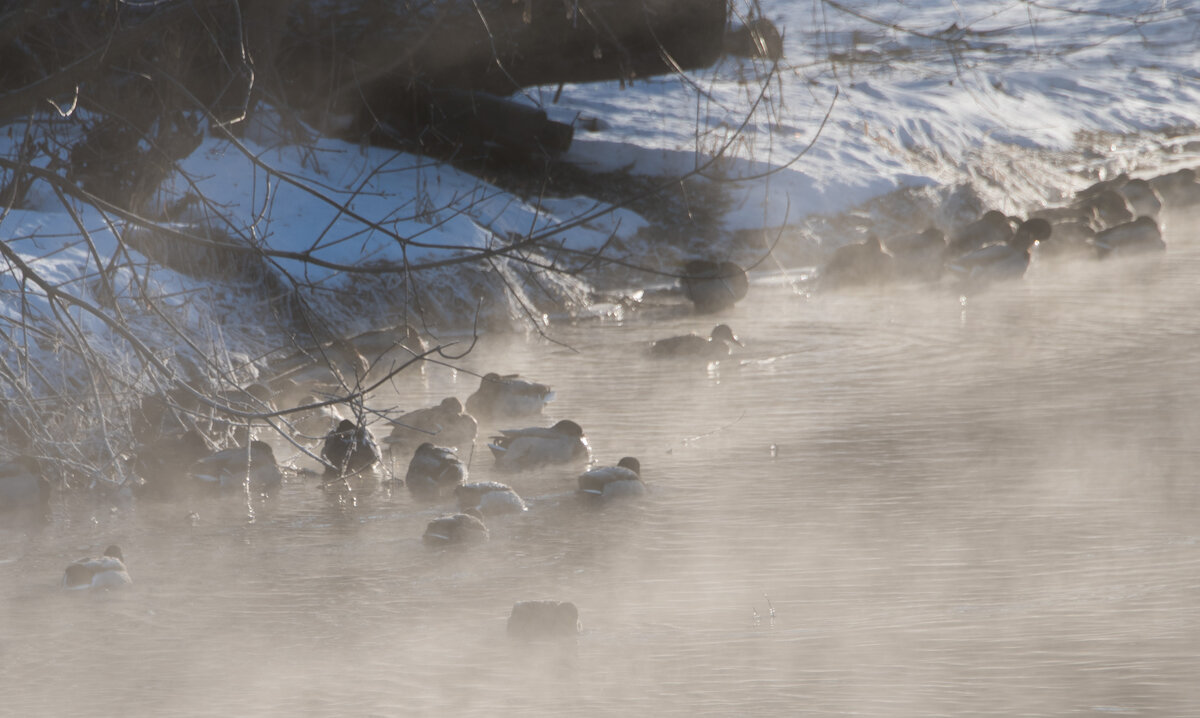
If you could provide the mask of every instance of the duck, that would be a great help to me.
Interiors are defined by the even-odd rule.
[[[315,440],[322,440],[342,422],[345,418],[335,404],[329,404],[301,410],[289,415],[287,421],[289,425],[301,438],[311,442]],[[301,396],[294,404],[296,409],[322,403],[322,399],[312,394]]]
[[[223,491],[242,488],[248,482],[251,489],[258,492],[274,489],[283,482],[271,445],[257,440],[247,445],[214,452],[193,462],[188,471],[192,484],[213,491]]]
[[[1003,244],[1007,243],[1013,234],[1012,222],[1008,216],[997,210],[989,210],[977,219],[956,231],[951,237],[945,249],[945,257],[958,257],[990,245]]]
[[[418,356],[425,353],[429,348],[417,329],[410,324],[406,323],[381,329],[375,329],[358,334],[348,339],[349,343],[355,347],[363,356],[370,358],[376,358],[398,347],[404,349],[407,355]]]
[[[894,274],[894,261],[892,256],[884,249],[878,236],[871,232],[863,242],[847,244],[837,248],[827,263],[820,270],[819,281],[822,289],[835,289],[864,286],[878,286],[890,281]]]
[[[517,374],[503,375],[488,373],[481,380],[479,389],[467,398],[466,410],[475,417],[488,420],[499,418],[516,418],[540,414],[545,405],[554,398],[554,393],[548,385],[524,379]]]
[[[464,513],[472,509],[484,516],[489,516],[508,513],[519,513],[527,510],[527,506],[523,499],[508,485],[497,482],[483,482],[457,485],[454,490],[455,496],[460,509]]]
[[[478,429],[478,421],[465,410],[461,401],[455,397],[447,397],[438,405],[409,412],[392,421],[393,428],[390,435],[383,440],[390,445],[393,453],[417,446],[432,438],[444,446],[461,448],[473,445]]]
[[[324,393],[334,394],[343,391],[346,386],[355,386],[359,380],[366,377],[370,369],[370,362],[348,341],[342,338],[316,346],[304,349],[284,359],[272,363],[270,370],[271,377],[268,386],[275,396],[285,395],[296,387],[303,387],[304,391],[318,390]]]
[[[572,638],[580,632],[579,612],[575,604],[568,601],[546,600],[516,601],[507,622],[506,629],[510,637],[528,640]]]
[[[411,494],[416,498],[427,500],[437,500],[444,490],[464,483],[467,476],[467,468],[451,449],[437,446],[427,441],[418,447],[409,464],[405,482]]]
[[[1077,259],[1081,258],[1092,259],[1096,258],[1096,249],[1092,242],[1097,233],[1089,223],[1080,221],[1060,221],[1053,222],[1050,236],[1038,242],[1036,249],[1038,257],[1056,260]]]
[[[1076,199],[1089,199],[1109,191],[1120,191],[1130,180],[1128,173],[1122,172],[1108,179],[1098,181],[1076,193]]]
[[[967,284],[981,285],[1000,280],[1021,278],[1029,266],[1031,248],[1042,239],[1051,236],[1051,226],[1046,220],[1038,218],[1027,220],[1004,244],[991,244],[956,258],[947,264],[947,268]]]
[[[1188,209],[1200,204],[1200,184],[1197,180],[1197,175],[1195,170],[1191,168],[1186,168],[1160,175],[1148,181],[1151,186],[1159,195],[1165,208],[1171,210]]]
[[[1099,256],[1102,258],[1114,255],[1124,255],[1164,251],[1166,246],[1157,223],[1152,217],[1143,216],[1134,220],[1098,233],[1093,241]]]
[[[649,348],[649,355],[658,358],[670,358],[689,357],[711,359],[720,359],[731,355],[733,345],[744,347],[728,325],[720,324],[714,327],[709,337],[704,337],[694,333],[666,338],[652,342]]]
[[[940,228],[932,225],[922,231],[905,234],[890,238],[884,244],[885,251],[892,256],[895,276],[903,279],[925,281],[936,281],[942,272],[942,256],[946,248],[946,236]]]
[[[427,526],[422,538],[423,542],[427,545],[445,545],[483,542],[489,540],[489,531],[483,520],[482,514],[477,509],[469,509],[464,512],[440,517],[432,520]]]
[[[1158,218],[1163,206],[1162,199],[1147,180],[1136,178],[1131,179],[1118,190],[1125,199],[1134,215]]]
[[[380,461],[380,450],[372,434],[366,426],[344,418],[326,437],[320,455],[328,463],[325,474],[335,476],[344,476],[369,470]]]
[[[605,498],[640,495],[645,492],[645,485],[640,475],[640,462],[634,457],[623,457],[616,466],[598,467],[585,472],[578,477],[579,492],[584,495]]]
[[[49,505],[51,487],[50,482],[40,475],[36,461],[31,457],[23,456],[0,464],[0,513],[30,511],[45,512]]]
[[[733,261],[715,261],[700,259],[694,259],[685,262],[680,283],[684,294],[693,304],[696,311],[702,313],[713,313],[729,308],[746,296],[749,286],[749,280],[745,270]]]
[[[488,446],[495,458],[497,468],[504,470],[525,471],[549,465],[585,460],[590,455],[590,447],[581,427],[573,421],[563,420],[548,428],[538,427],[502,430],[500,436],[494,436]]]
[[[1076,201],[1074,205],[1078,207],[1089,208],[1093,211],[1095,218],[1093,225],[1093,230],[1100,231],[1106,228],[1132,221],[1134,217],[1123,195],[1114,189],[1105,189]]]
[[[84,558],[74,561],[65,569],[61,583],[62,588],[69,590],[80,590],[95,589],[106,590],[122,588],[133,584],[123,559],[122,551],[118,545],[110,545],[101,557]]]

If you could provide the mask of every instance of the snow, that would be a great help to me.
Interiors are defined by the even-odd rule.
[[[948,187],[971,182],[990,198],[1013,204],[1063,196],[1090,181],[1080,169],[1101,173],[1168,165],[1171,137],[1151,134],[1173,128],[1195,129],[1200,98],[1200,12],[1188,0],[1042,1],[943,0],[763,0],[763,13],[785,32],[785,58],[778,63],[727,57],[711,68],[686,74],[561,88],[528,88],[515,96],[543,107],[552,118],[570,122],[585,118],[565,159],[594,170],[661,176],[696,175],[721,186],[730,202],[721,231],[771,227],[844,212],[902,187]],[[450,313],[479,306],[480,262],[456,263],[489,249],[515,301],[506,311],[525,317],[521,304],[536,304],[518,262],[504,260],[525,237],[537,237],[542,248],[519,244],[520,253],[539,264],[557,262],[554,249],[622,251],[634,262],[653,223],[624,207],[613,211],[589,197],[522,199],[463,171],[408,154],[329,139],[297,146],[265,111],[237,142],[213,130],[163,185],[163,206],[196,192],[208,200],[176,218],[184,234],[200,220],[265,253],[273,269],[318,291],[368,294],[338,319],[360,330],[382,320],[398,281],[381,278],[380,267],[438,267],[426,285],[447,288],[440,300]],[[123,220],[35,183],[26,206],[0,215],[0,240],[56,288],[99,306],[97,263],[124,265],[114,233],[126,231]],[[120,307],[150,347],[167,354],[180,350],[159,318],[139,314],[138,291],[160,297],[182,325],[205,335],[204,324],[220,316],[224,332],[207,332],[213,342],[253,356],[267,341],[262,301],[246,301],[238,288],[144,264],[131,252],[132,264],[109,275]],[[40,292],[10,267],[0,285],[0,313],[15,325],[31,313],[51,314]],[[1088,132],[1135,137],[1084,163],[1079,139]],[[561,299],[584,301],[586,282],[543,272]],[[107,338],[100,347],[116,361],[130,350],[91,317],[84,326]],[[16,158],[26,129],[18,124],[0,136],[0,158]],[[1039,153],[1059,154],[1059,162],[1003,167]],[[89,233],[84,240],[68,205]]]

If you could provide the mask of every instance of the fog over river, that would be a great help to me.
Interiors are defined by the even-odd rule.
[[[420,540],[425,524],[450,506],[417,505],[404,489],[360,491],[350,500],[325,495],[317,478],[291,474],[272,499],[198,501],[110,508],[63,493],[44,528],[0,528],[0,664],[4,714],[31,715],[866,715],[874,716],[1187,715],[1200,709],[1200,523],[1200,312],[1200,255],[1191,220],[1169,217],[1165,257],[1033,267],[1026,278],[962,300],[955,291],[912,286],[857,293],[807,294],[799,272],[756,277],[747,300],[721,316],[747,345],[719,364],[645,359],[647,341],[688,331],[707,333],[718,318],[690,315],[553,325],[551,336],[571,349],[535,338],[487,337],[460,365],[474,371],[518,372],[555,386],[544,424],[567,417],[584,426],[599,464],[639,456],[649,493],[595,507],[575,496],[575,467],[499,476],[480,441],[470,459],[472,480],[506,480],[530,502],[526,514],[490,519],[491,541],[455,550],[426,548]],[[536,597],[575,601],[584,628],[575,641],[527,644],[508,639],[504,623],[514,602]],[[61,592],[56,585],[66,562],[119,542],[135,585],[113,594]],[[369,403],[413,409],[474,391],[477,377],[431,365],[403,376]]]

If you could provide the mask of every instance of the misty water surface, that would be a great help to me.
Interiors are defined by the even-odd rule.
[[[1084,714],[1183,715],[1200,710],[1200,487],[1200,282],[1200,252],[1179,221],[1165,259],[1034,268],[1027,279],[963,301],[953,292],[915,288],[810,297],[793,289],[792,274],[760,279],[745,302],[724,316],[748,345],[738,358],[715,365],[646,361],[640,353],[651,338],[711,329],[713,318],[639,319],[554,327],[551,335],[578,351],[540,341],[486,340],[461,366],[477,371],[519,372],[552,384],[559,393],[544,422],[571,417],[585,428],[600,464],[637,455],[651,491],[643,498],[590,508],[573,496],[575,468],[502,476],[531,502],[527,515],[491,520],[492,541],[464,550],[430,550],[419,542],[425,523],[441,512],[383,488],[346,502],[323,495],[314,479],[294,478],[267,504],[230,501],[117,508],[56,504],[54,521],[41,531],[3,530],[0,621],[3,713],[14,715],[753,715],[988,716]],[[514,600],[569,599],[579,605],[584,631],[572,645],[523,645],[507,640],[504,623]],[[64,595],[55,589],[64,564],[115,541],[123,546],[135,586],[120,595]],[[372,399],[381,408],[416,408],[476,389],[477,377],[433,367]],[[473,480],[496,478],[481,444],[470,462]]]

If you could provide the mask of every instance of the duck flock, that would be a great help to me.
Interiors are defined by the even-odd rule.
[[[1113,257],[1165,251],[1166,246],[1160,224],[1163,211],[1186,211],[1200,207],[1200,186],[1194,169],[1186,168],[1147,179],[1132,178],[1125,174],[1096,183],[1080,192],[1065,206],[1035,210],[1022,219],[992,209],[973,221],[948,233],[935,226],[883,240],[871,233],[864,241],[839,247],[820,270],[817,283],[823,289],[884,285],[895,281],[946,282],[965,290],[979,289],[997,281],[1022,278],[1035,256],[1038,261],[1077,260],[1101,260]]]
[[[402,347],[416,359],[430,351],[415,330],[406,325],[396,330],[382,330],[320,348],[321,362],[278,366],[271,381],[254,384],[226,401],[281,418],[294,445],[308,444],[323,465],[322,489],[337,492],[368,476],[377,479],[385,459],[408,461],[405,476],[389,479],[393,486],[403,485],[415,502],[431,506],[453,502],[455,510],[430,520],[421,539],[429,546],[466,545],[489,540],[488,521],[501,514],[527,512],[527,504],[510,486],[496,481],[472,482],[459,452],[475,447],[480,425],[539,417],[554,394],[549,386],[514,375],[486,374],[465,402],[449,396],[437,405],[386,418],[390,431],[380,442],[368,427],[361,401],[353,418],[341,416],[336,398],[346,375],[364,376],[371,368],[358,347],[379,343]],[[1186,169],[1145,180],[1122,175],[1081,190],[1070,204],[1015,218],[994,210],[947,234],[937,227],[884,240],[874,235],[835,250],[819,274],[820,287],[833,289],[911,280],[975,287],[1023,276],[1033,257],[1095,259],[1165,250],[1159,219],[1162,211],[1200,208],[1200,186],[1194,170]],[[133,425],[140,442],[131,459],[138,499],[276,494],[284,479],[271,444],[252,439],[246,426],[223,432],[238,445],[220,449],[213,434],[178,418],[188,406],[188,391],[178,391],[144,400]],[[499,472],[531,472],[554,466],[588,465],[592,449],[581,425],[565,419],[552,425],[499,430],[485,442]],[[684,265],[679,289],[699,313],[729,308],[748,292],[746,271],[730,261],[692,260]],[[646,491],[639,459],[624,456],[616,465],[589,468],[577,477],[578,494],[583,500],[598,501],[641,495]],[[655,359],[721,360],[743,345],[728,324],[717,324],[709,336],[691,334],[652,341],[645,353]],[[21,459],[0,464],[0,510],[45,508],[50,488],[33,460]],[[514,606],[508,629],[517,635],[572,634],[578,625],[577,609],[570,603],[531,600]],[[120,546],[110,546],[101,557],[81,559],[67,566],[60,584],[66,589],[114,589],[132,584]]]

